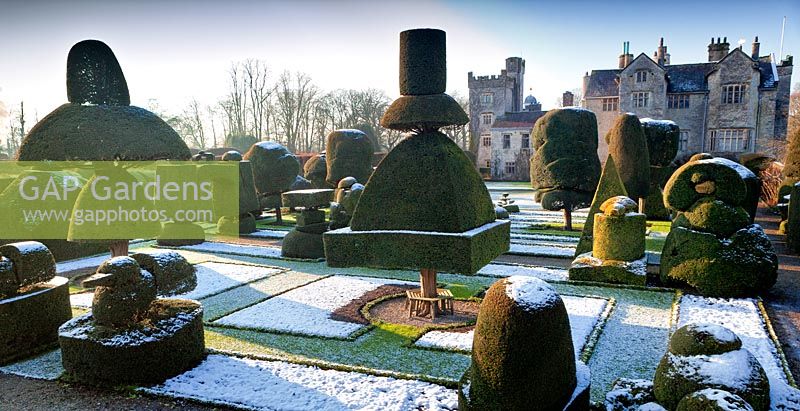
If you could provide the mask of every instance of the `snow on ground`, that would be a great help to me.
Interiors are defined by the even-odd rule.
[[[243,237],[262,238],[277,239],[282,239],[287,235],[289,231],[281,230],[258,229],[254,232],[240,235]]]
[[[607,299],[588,297],[571,296],[566,295],[562,297],[568,313],[576,358],[579,358],[582,351],[605,309],[608,303]],[[464,351],[470,351],[475,331],[463,332],[433,330],[426,333],[416,341],[415,345],[423,347],[433,347],[445,349]]]
[[[561,236],[541,234],[535,234],[517,233],[511,232],[511,238],[513,242],[513,240],[530,241],[547,241],[554,242],[573,243],[577,244],[580,238],[576,237],[566,236]]]
[[[281,247],[271,247],[214,242],[207,241],[201,244],[177,247],[178,249],[192,251],[233,255],[246,256],[269,258],[281,258]]]
[[[58,262],[56,265],[57,269],[57,273],[62,273],[80,269],[82,269],[99,266],[101,263],[110,258],[110,255],[98,255],[100,256],[89,257],[71,260],[63,262]]]
[[[83,292],[85,293],[70,294],[70,304],[72,307],[85,308],[91,309],[94,293],[95,292]]]
[[[62,364],[60,348],[51,351],[14,363],[0,367],[0,372],[29,378],[47,380],[56,380],[64,371]]]
[[[279,268],[271,267],[236,264],[213,262],[207,262],[196,265],[197,287],[191,291],[186,293],[173,296],[172,298],[201,299],[259,279],[278,274],[284,270]]]
[[[294,333],[317,336],[345,338],[366,325],[334,320],[330,318],[331,313],[356,298],[385,284],[413,284],[408,282],[362,277],[332,276],[277,296],[214,321],[215,325],[229,326],[242,328]]]
[[[528,256],[551,257],[573,257],[576,249],[568,246],[563,247],[532,245],[527,245],[511,243],[509,251],[505,254],[512,254]]]
[[[537,266],[531,266],[508,264],[490,263],[479,270],[478,274],[482,275],[499,277],[520,276],[530,276],[539,278],[546,281],[568,281],[568,272],[566,269]]]
[[[800,405],[800,394],[795,390],[790,390],[787,383],[787,378],[773,341],[766,330],[764,321],[756,301],[752,299],[734,299],[712,298],[690,295],[684,295],[681,300],[677,327],[692,323],[709,323],[724,326],[737,334],[742,341],[743,347],[749,350],[760,362],[770,380],[771,393],[771,401],[774,409],[783,409],[779,406],[792,407],[786,403],[791,400],[795,406]]]
[[[316,367],[277,361],[264,361],[210,354],[199,366],[187,372],[170,379],[160,385],[142,390],[153,394],[192,399],[223,405],[239,406],[257,410],[392,410],[454,410],[459,406],[456,391],[434,384],[418,381],[376,376],[361,373],[320,369]]]

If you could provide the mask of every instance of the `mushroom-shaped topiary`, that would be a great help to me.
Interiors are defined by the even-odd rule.
[[[595,115],[587,110],[575,108],[551,110],[536,122],[532,131],[534,153],[530,160],[531,185],[537,190],[537,200],[541,202],[543,208],[550,210],[564,210],[564,230],[572,230],[571,212],[575,209],[589,205],[597,186],[600,174],[600,164],[597,154],[597,124]]]
[[[777,258],[771,243],[759,225],[749,224],[749,216],[742,206],[747,188],[738,171],[715,159],[703,159],[690,162],[680,167],[669,180],[665,188],[665,204],[678,214],[667,237],[661,256],[661,278],[664,283],[681,282],[692,286],[705,295],[724,297],[750,295],[767,289],[773,285],[777,276]]]
[[[354,177],[357,181],[366,182],[372,173],[372,165],[371,165],[373,150],[372,144],[366,134],[360,130],[350,129],[334,130],[328,135],[326,145],[326,158],[327,174],[326,181],[335,187],[341,179],[349,176]]]
[[[17,158],[22,161],[107,160],[155,160],[159,159],[188,160],[191,154],[187,146],[175,131],[156,115],[142,108],[131,106],[127,84],[118,62],[112,51],[105,43],[95,40],[85,40],[74,45],[70,50],[67,61],[67,93],[69,103],[60,106],[36,124],[21,144]],[[112,241],[112,255],[127,255],[127,240]]]
[[[480,308],[474,334],[471,366],[462,378],[459,389],[459,410],[538,410],[588,409],[589,368],[581,363],[576,364],[568,316],[563,301],[551,286],[541,280],[530,277],[511,277],[497,282],[487,291]]]
[[[654,378],[654,393],[659,403],[671,410],[675,409],[684,397],[699,390],[714,388],[727,391],[744,399],[757,411],[765,411],[769,409],[770,401],[770,393],[769,381],[764,370],[756,358],[747,350],[741,347],[741,340],[731,331],[721,326],[709,324],[689,324],[676,330],[670,340],[668,350],[660,362]]]
[[[608,132],[605,138],[609,146],[609,154],[615,161],[629,197],[639,200],[640,212],[643,212],[644,203],[649,191],[650,184],[649,171],[650,163],[646,137],[640,121],[633,113],[624,113],[619,116],[613,126]]]
[[[280,193],[288,190],[295,181],[300,169],[300,164],[296,156],[285,147],[275,142],[260,142],[251,146],[243,158],[249,161],[252,167],[256,190],[261,198],[278,197],[272,204],[268,204],[276,209],[276,218],[278,222],[282,222],[280,206]]]
[[[665,208],[663,201],[663,188],[669,178],[676,168],[673,162],[679,148],[680,129],[674,122],[666,120],[656,120],[644,118],[641,123],[646,138],[650,164],[650,186],[648,195],[643,213],[647,215],[648,219],[667,221],[671,218],[669,210]]]

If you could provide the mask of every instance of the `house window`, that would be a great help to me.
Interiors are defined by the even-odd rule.
[[[488,147],[491,146],[491,135],[483,135],[482,138],[482,144],[484,147]]]
[[[689,135],[689,131],[685,131],[681,130],[679,136],[679,151],[685,151],[688,149]]]
[[[638,83],[647,82],[647,71],[645,70],[637,70],[635,74],[637,84]]]
[[[750,133],[750,129],[718,129],[716,130],[711,130],[711,151],[720,152],[742,152],[747,151],[749,147]]]
[[[605,111],[618,111],[619,103],[619,99],[615,97],[613,98],[603,98],[602,101],[602,110]]]
[[[743,102],[744,93],[746,88],[744,84],[732,84],[730,85],[724,85],[722,89],[722,104],[739,104]]]
[[[491,168],[491,162],[490,160],[486,160],[486,168]]]
[[[505,162],[505,174],[512,174],[510,175],[516,174],[516,162]]]
[[[684,109],[689,107],[690,98],[688,94],[672,94],[668,96],[668,109]]]
[[[480,101],[482,105],[491,105],[493,102],[493,93],[482,93],[480,97]]]
[[[649,92],[635,92],[631,94],[632,99],[632,103],[633,107],[647,107],[649,102]]]
[[[485,125],[491,125],[493,121],[493,114],[491,113],[483,113],[481,114],[482,124]]]
[[[521,143],[521,148],[526,149],[530,148],[530,135],[526,133],[524,134],[522,134]]]
[[[509,134],[503,134],[503,149],[510,149],[511,145],[511,135]]]

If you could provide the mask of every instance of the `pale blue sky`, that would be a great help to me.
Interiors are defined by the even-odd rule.
[[[631,52],[652,55],[660,36],[664,37],[674,64],[706,61],[709,38],[726,36],[733,47],[743,37],[747,52],[754,35],[760,36],[762,54],[778,53],[781,18],[788,17],[783,54],[797,54],[800,50],[800,0],[730,1],[662,1],[658,7],[649,7],[637,1],[337,1],[112,1],[35,1],[0,0],[0,101],[16,106],[24,98],[29,112],[37,111],[40,118],[66,100],[65,71],[67,52],[73,44],[88,37],[105,41],[114,49],[128,80],[133,104],[144,105],[154,97],[168,110],[178,111],[193,97],[204,103],[214,103],[226,92],[226,72],[232,61],[254,58],[266,60],[275,76],[284,69],[305,71],[323,89],[377,87],[393,97],[397,97],[398,32],[409,28],[434,27],[448,31],[448,89],[466,93],[468,70],[478,75],[498,74],[508,55],[526,58],[525,86],[549,109],[564,90],[580,87],[582,74],[590,69],[615,68],[623,41],[631,41]]]

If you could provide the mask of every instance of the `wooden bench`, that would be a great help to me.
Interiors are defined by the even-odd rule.
[[[446,314],[449,310],[450,315],[454,315],[453,298],[452,293],[446,289],[437,289],[437,297],[423,297],[420,289],[406,291],[407,298],[405,305],[409,310],[409,317],[418,315],[430,306],[431,319],[435,320],[437,309]]]

